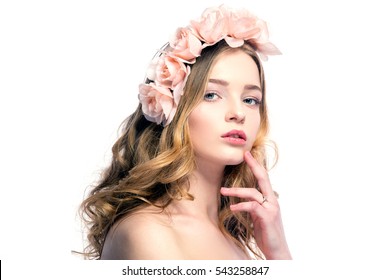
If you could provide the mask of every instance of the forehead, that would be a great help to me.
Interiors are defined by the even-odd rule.
[[[251,56],[242,51],[238,50],[233,52],[226,52],[220,55],[217,59],[214,65],[211,70],[210,75],[210,79],[218,79],[225,80],[229,82],[237,81],[242,83],[253,84],[260,86],[260,75],[259,70],[255,62]]]

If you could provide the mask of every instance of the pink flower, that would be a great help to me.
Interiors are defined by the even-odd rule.
[[[176,106],[177,106],[180,100],[180,99],[184,92],[184,88],[186,84],[187,80],[191,70],[190,66],[187,66],[186,73],[187,73],[185,77],[181,82],[177,84],[173,90],[174,101]]]
[[[148,84],[141,84],[139,87],[139,99],[142,106],[142,110],[146,119],[150,121],[158,124],[162,123],[165,125],[171,122],[176,111],[177,106],[174,101],[173,96],[171,92],[168,88],[164,87],[159,87],[153,83]]]
[[[152,79],[158,86],[162,86],[167,87],[171,89],[175,88],[176,86],[184,80],[187,74],[187,69],[184,63],[177,59],[169,55],[162,54],[164,55],[160,56],[156,64],[153,64],[152,67],[155,67],[155,75],[153,79]]]
[[[190,29],[186,28],[178,28],[174,36],[170,41],[170,45],[173,49],[172,51],[172,55],[183,60],[188,63],[194,63],[196,57],[200,56],[202,49],[202,44],[200,40],[192,33]]]
[[[219,7],[213,7],[205,10],[202,15],[200,19],[196,22],[195,20],[191,21],[191,28],[195,35],[201,40],[205,42],[204,47],[214,44],[225,38],[227,34],[228,26],[228,21],[225,15],[224,10]]]
[[[244,40],[264,38],[264,40],[268,40],[268,31],[266,23],[258,18],[252,14],[247,10],[239,10],[235,11],[226,9],[227,16],[228,20],[228,35],[225,39],[228,44],[232,47],[238,47],[244,44]]]
[[[186,65],[176,57],[173,57],[166,53],[164,53],[152,62],[149,67],[147,74],[147,78],[153,82],[146,84],[141,84],[139,87],[139,99],[142,105],[142,110],[146,119],[158,124],[163,123],[164,126],[171,122],[177,109],[177,106],[183,93],[184,86],[190,73],[190,66]]]

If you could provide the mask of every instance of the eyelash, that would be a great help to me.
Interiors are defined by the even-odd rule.
[[[260,104],[261,102],[259,99],[255,98],[246,98],[245,97],[244,102],[247,100],[252,101],[254,101],[254,104],[248,104],[251,105],[256,105],[256,106]]]
[[[205,101],[210,102],[214,101],[217,98],[215,97],[219,97],[217,93],[211,92],[207,92],[206,94],[205,92],[204,99]],[[245,104],[256,106],[260,104],[262,102],[259,99],[255,98],[246,98],[243,100]],[[247,101],[253,102],[255,103],[251,103],[253,104],[247,102]],[[208,97],[212,96],[212,98],[208,98]]]
[[[210,102],[215,100],[215,98],[210,99],[206,97],[212,95],[214,97],[218,97],[218,95],[216,93],[212,92],[207,92],[206,94],[205,92],[204,99],[204,100]]]

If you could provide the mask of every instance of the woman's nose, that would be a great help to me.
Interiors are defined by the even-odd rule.
[[[237,102],[231,102],[227,111],[226,114],[225,120],[229,122],[245,123],[245,113],[243,108],[242,105]]]

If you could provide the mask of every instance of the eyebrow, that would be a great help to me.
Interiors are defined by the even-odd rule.
[[[225,87],[229,85],[229,83],[227,81],[219,79],[209,79],[209,83],[219,84],[220,85],[225,86]],[[256,85],[254,85],[248,84],[250,85],[245,85],[244,89],[247,90],[257,90],[261,92],[262,92],[260,87]]]

